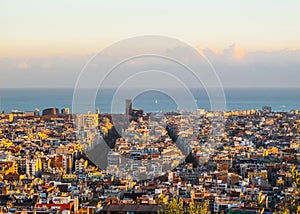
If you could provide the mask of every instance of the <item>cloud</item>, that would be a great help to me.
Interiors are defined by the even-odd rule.
[[[276,51],[251,51],[246,53],[239,45],[230,45],[228,48],[224,49],[221,55],[216,54],[209,48],[205,49],[205,54],[212,64],[220,77],[222,84],[226,87],[280,87],[299,87],[300,73],[299,71],[300,67],[300,50],[294,50],[284,49]]]
[[[245,52],[240,45],[236,44],[234,44],[230,45],[227,49],[224,49],[223,54],[228,56],[234,59],[239,60],[243,59],[245,55]]]
[[[236,44],[232,44],[223,50],[213,47],[207,48],[205,48],[201,46],[196,46],[196,48],[199,52],[201,55],[201,53],[203,54],[209,58],[217,58],[222,61],[224,60],[235,61],[240,61],[244,59],[246,55],[246,53],[245,51],[240,45]]]
[[[223,51],[215,47],[205,48],[205,47],[201,45],[198,45],[194,48],[199,52],[200,56],[201,54],[202,56],[207,54],[207,52],[211,52],[211,54],[216,55],[222,55]]]
[[[245,52],[239,45],[235,45],[234,48],[234,50],[233,54],[234,58],[239,60],[243,58],[244,58],[245,54]]]
[[[23,70],[27,70],[30,66],[29,65],[27,62],[22,62],[18,64],[18,68]]]
[[[213,47],[211,48],[210,48],[213,53],[217,55],[221,55],[222,53],[222,51],[220,49]]]
[[[198,45],[195,47],[198,52],[201,53],[205,50],[205,47],[201,45]]]
[[[276,51],[250,51],[246,52],[238,45],[234,44],[229,46],[223,50],[219,50],[212,48],[204,48],[200,46],[197,47],[198,51],[203,53],[213,66],[218,74],[222,83],[226,87],[299,87],[300,83],[300,50],[296,50],[284,49]],[[77,56],[61,57],[61,56],[45,58],[28,58],[24,59],[16,58],[5,58],[0,61],[0,71],[1,75],[0,82],[0,87],[69,87],[74,87],[80,72],[88,60],[90,59],[91,55],[85,55],[83,56]],[[179,59],[188,59],[191,64],[195,58],[191,58],[184,48],[180,47],[170,51]],[[133,68],[137,70],[144,70],[145,65],[137,62],[144,62],[138,59],[133,67],[128,63],[123,65],[128,67],[122,67],[124,70]],[[169,69],[169,63],[159,63],[152,68],[158,68],[162,70]],[[104,62],[119,56],[104,56]],[[99,72],[95,66],[95,72]]]

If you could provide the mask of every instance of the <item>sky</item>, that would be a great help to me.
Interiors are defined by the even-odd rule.
[[[0,0],[0,87],[73,87],[81,70],[91,56],[118,41],[140,35],[160,35],[175,38],[188,44],[196,49],[207,57],[216,69],[222,83],[226,87],[298,87],[300,78],[300,1],[259,0],[243,1],[238,0],[186,1],[167,0],[163,1],[154,0],[150,1],[133,0],[123,1],[80,0],[76,1],[56,0],[49,1],[29,0],[25,2],[14,0]]]

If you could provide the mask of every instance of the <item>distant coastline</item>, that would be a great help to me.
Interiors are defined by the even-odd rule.
[[[273,111],[287,111],[295,109],[300,109],[300,88],[224,88],[224,92],[226,99],[227,110],[235,110],[260,109],[264,106],[271,106]],[[37,108],[39,109],[43,109],[51,107],[64,108],[72,108],[72,103],[74,88],[0,88],[0,110],[4,110],[6,112],[11,112],[12,110],[27,111],[31,111]],[[134,108],[138,108],[143,109],[147,112],[164,111],[173,111],[177,109],[177,105],[173,99],[164,94],[152,91],[141,94],[135,99],[133,104]],[[95,104],[95,108],[99,108],[102,113],[111,113],[111,103],[114,92],[114,89],[110,88],[105,88],[98,92],[97,98]],[[192,88],[191,91],[197,102],[198,108],[201,109],[210,110],[210,101],[204,88]],[[121,114],[124,110],[123,103],[117,109]],[[86,88],[84,93],[89,94],[91,89]],[[129,88],[125,90],[139,90],[136,88]],[[122,91],[126,95],[127,91]],[[84,112],[74,112],[77,113],[86,113]],[[171,89],[175,91],[179,89]]]

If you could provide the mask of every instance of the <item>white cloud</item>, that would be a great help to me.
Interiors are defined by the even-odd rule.
[[[228,47],[228,48],[223,50],[222,54],[226,56],[228,56],[236,60],[240,60],[244,58],[245,54],[245,52],[240,45],[236,44],[233,44]]]
[[[204,48],[200,46],[196,48],[203,53],[214,67],[219,76],[222,83],[225,87],[300,87],[300,50],[292,50],[286,49],[268,52],[264,51],[246,52],[238,45],[232,45],[222,51],[211,48]],[[1,75],[0,82],[0,87],[72,87],[74,86],[79,74],[86,62],[90,59],[91,55],[84,55],[86,56],[37,58],[22,59],[18,58],[3,58],[0,62],[0,71]],[[183,49],[177,48],[174,52],[178,58],[183,57],[188,57]],[[143,70],[143,65],[136,64],[136,68]],[[161,63],[160,68],[164,71],[165,65]],[[111,56],[107,56],[104,60],[111,60]],[[26,70],[26,72],[21,72],[21,70]]]

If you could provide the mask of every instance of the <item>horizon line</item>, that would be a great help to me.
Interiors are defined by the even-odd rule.
[[[277,87],[273,86],[269,87],[245,87],[233,86],[227,87],[227,86],[225,87],[221,87],[224,89],[300,89],[300,85],[299,87],[286,87],[288,86],[281,87]],[[76,89],[75,87],[0,87],[0,91],[2,89],[71,89],[75,90]],[[221,89],[218,87],[188,87],[186,88],[195,89]],[[117,89],[117,87],[102,87],[104,88],[100,88],[97,90],[104,89]],[[127,87],[123,89],[141,89],[141,87]],[[93,87],[80,87],[82,88],[77,88],[78,89],[97,89]],[[162,87],[160,88],[171,89],[180,89],[182,88],[168,87]]]

